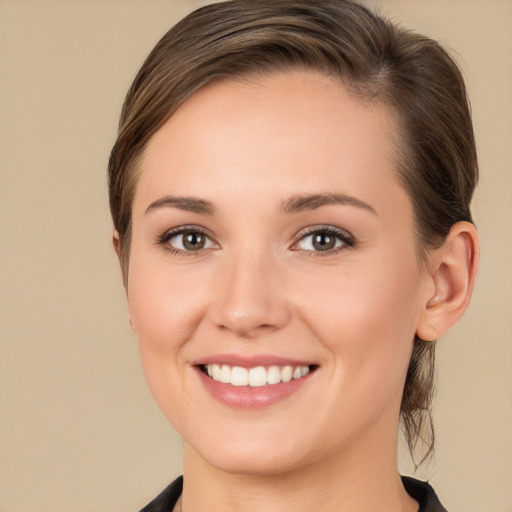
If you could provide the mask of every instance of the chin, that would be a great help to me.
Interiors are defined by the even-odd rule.
[[[267,477],[281,475],[289,472],[300,466],[300,461],[288,456],[279,455],[268,453],[262,454],[260,449],[257,454],[221,454],[218,456],[208,454],[208,458],[204,458],[210,465],[221,471],[231,474]]]
[[[267,439],[257,439],[253,436],[237,440],[232,438],[227,442],[200,443],[200,445],[189,445],[192,450],[209,465],[221,471],[232,474],[259,476],[274,476],[287,473],[306,463],[304,455],[297,447],[301,445],[290,440],[276,439],[272,441]]]

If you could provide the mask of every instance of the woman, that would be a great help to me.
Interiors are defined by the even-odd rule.
[[[398,475],[397,438],[400,419],[412,452],[425,440],[424,458],[433,450],[433,434],[429,408],[432,394],[435,341],[460,319],[469,303],[478,261],[478,239],[469,208],[478,173],[473,131],[464,84],[456,64],[436,42],[393,25],[352,1],[336,0],[235,0],[198,9],[169,31],[150,54],[129,91],[122,111],[119,132],[109,163],[110,204],[114,223],[114,243],[123,272],[132,326],[137,335],[144,372],[157,403],[184,440],[184,473],[143,511],[303,510],[432,512],[445,510],[428,484]]]

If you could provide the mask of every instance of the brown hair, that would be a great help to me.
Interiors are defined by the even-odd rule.
[[[311,69],[337,78],[361,100],[386,104],[397,117],[401,147],[398,165],[399,175],[413,202],[420,261],[424,261],[428,250],[442,245],[452,225],[461,220],[471,221],[470,202],[477,181],[478,169],[471,116],[462,74],[451,57],[436,41],[409,31],[377,15],[352,0],[232,0],[203,7],[190,14],[167,32],[148,56],[128,92],[121,114],[118,136],[109,159],[109,197],[114,226],[119,235],[121,267],[127,283],[131,228],[131,210],[138,173],[138,163],[150,138],[181,105],[204,85],[218,79],[238,78],[297,68]],[[419,443],[424,443],[424,460],[433,450],[433,426],[430,409],[434,385],[434,342],[416,338],[402,398],[401,417],[405,435],[412,454]]]

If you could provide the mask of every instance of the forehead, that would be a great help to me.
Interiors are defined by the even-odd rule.
[[[255,195],[260,192],[268,197],[306,192],[308,188],[326,192],[331,188],[342,188],[341,192],[362,193],[378,196],[384,184],[400,185],[396,169],[397,129],[394,117],[386,106],[359,100],[337,79],[310,71],[291,71],[243,80],[225,80],[209,84],[192,96],[150,140],[141,163],[136,199],[143,197],[148,201],[156,199],[163,190],[172,189],[172,194],[190,194],[221,198],[249,190]]]

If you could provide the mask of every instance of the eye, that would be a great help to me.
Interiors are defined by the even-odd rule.
[[[319,227],[317,228],[311,228],[304,233],[300,234],[300,238],[292,247],[293,250],[297,250],[320,253],[321,252],[327,253],[332,252],[336,252],[344,247],[351,247],[355,245],[355,239],[347,232],[338,228],[330,227]]]
[[[197,252],[203,250],[217,247],[217,245],[204,231],[194,228],[182,227],[166,232],[157,242],[170,250],[177,253]]]

